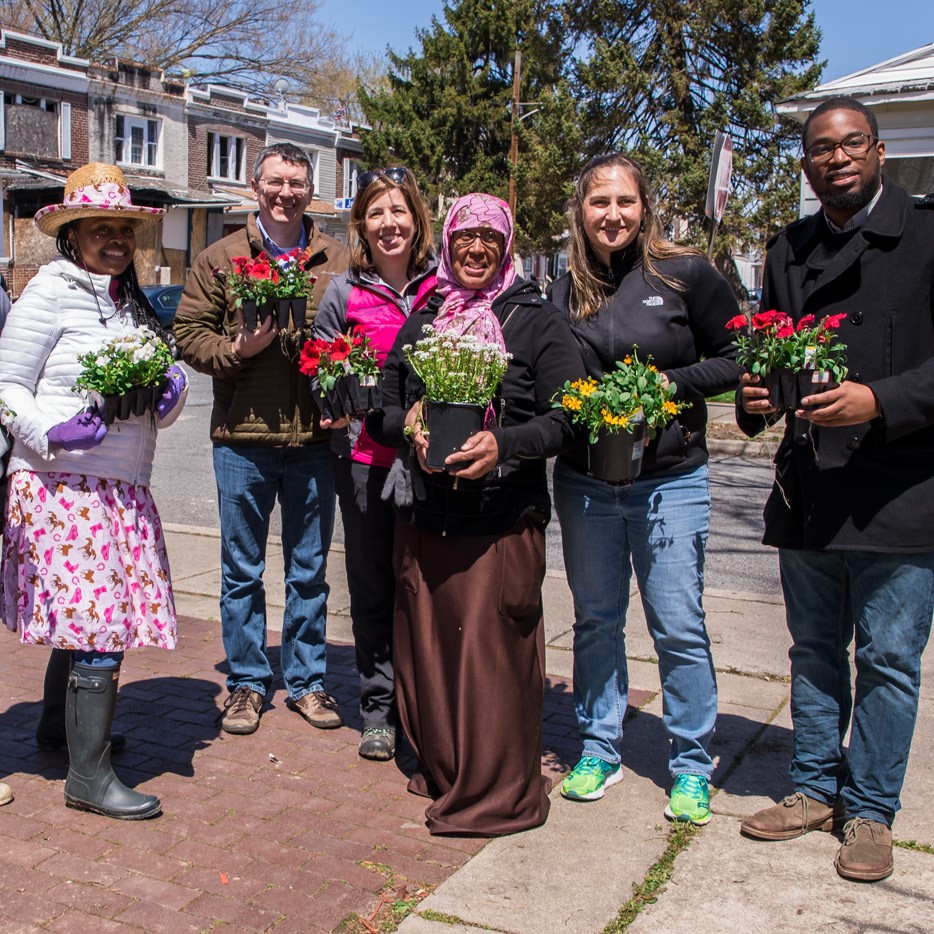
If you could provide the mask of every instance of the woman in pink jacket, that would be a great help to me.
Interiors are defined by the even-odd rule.
[[[345,559],[357,663],[360,676],[363,731],[358,751],[363,758],[386,761],[395,755],[396,725],[392,660],[392,623],[395,580],[392,565],[394,514],[391,504],[381,498],[396,451],[373,442],[360,422],[321,423],[334,428],[331,456],[345,536]],[[358,328],[368,335],[381,367],[401,326],[411,313],[424,307],[434,292],[436,263],[431,250],[432,233],[430,216],[411,173],[402,166],[360,173],[350,218],[351,270],[332,279],[323,297],[315,319],[316,337],[328,339]]]

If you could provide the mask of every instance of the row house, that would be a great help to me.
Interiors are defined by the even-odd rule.
[[[45,239],[29,225],[22,222],[32,207],[33,215],[38,208],[43,184],[59,179],[89,160],[88,117],[89,62],[64,55],[59,44],[0,30],[0,91],[3,97],[0,113],[0,269],[14,295],[18,295],[38,263],[48,258],[39,239]]]
[[[167,208],[166,219],[159,225],[140,234],[136,264],[141,284],[182,283],[193,259],[204,247],[244,225],[255,204],[249,187],[255,158],[265,144],[290,141],[307,152],[314,168],[315,196],[309,211],[321,229],[346,243],[347,211],[352,201],[361,148],[351,129],[322,117],[316,109],[280,100],[269,102],[218,84],[198,87],[144,66],[119,60],[103,65],[64,55],[60,44],[0,29],[0,89],[3,93],[0,133],[0,267],[15,298],[39,266],[55,254],[54,242],[34,229],[31,217],[42,206],[62,199],[65,176],[87,161],[118,163],[126,175],[136,203]]]
[[[779,102],[777,111],[804,123],[810,113],[824,100],[838,96],[852,96],[873,111],[878,123],[880,135],[886,146],[884,174],[905,187],[912,194],[920,197],[934,192],[934,42],[888,60],[822,84],[807,92]],[[800,178],[799,215],[814,214],[819,208],[819,203],[802,171]]]

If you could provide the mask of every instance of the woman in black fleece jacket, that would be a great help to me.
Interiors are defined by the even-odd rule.
[[[702,604],[704,556],[710,512],[705,431],[707,417],[705,397],[736,387],[739,375],[725,323],[739,311],[728,284],[698,251],[665,242],[643,172],[628,158],[614,153],[593,159],[583,171],[570,207],[569,273],[555,283],[550,298],[567,314],[589,375],[598,378],[638,347],[640,359],[651,357],[669,383],[677,386],[676,399],[691,404],[646,446],[640,478],[615,485],[590,476],[587,444],[582,443],[559,457],[554,476],[555,505],[561,524],[566,568],[574,599],[574,692],[584,755],[562,786],[562,795],[574,800],[595,800],[621,778],[622,721],[626,710],[628,683],[624,636],[631,575],[634,568],[648,625],[656,648],[664,701],[664,723],[671,741],[669,768],[675,782],[665,815],[703,825],[709,820],[708,782],[713,770],[709,749],[717,712],[716,682]]]

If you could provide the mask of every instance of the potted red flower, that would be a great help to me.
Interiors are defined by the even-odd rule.
[[[770,310],[750,316],[739,315],[727,322],[726,327],[736,331],[737,363],[750,373],[759,376],[763,385],[770,390],[770,403],[778,409],[793,411],[801,407],[801,399],[836,387],[846,376],[846,345],[836,339],[836,332],[847,314],[826,315],[819,319],[814,314],[803,317],[795,326],[792,317],[782,312]]]
[[[311,377],[313,390],[319,394],[321,417],[333,421],[343,418],[359,418],[380,405],[380,396],[378,383],[379,366],[368,337],[359,326],[348,334],[339,334],[331,341],[311,338],[304,343],[299,360],[299,368],[302,373]]]
[[[310,250],[297,248],[273,260],[263,251],[255,257],[249,256],[232,257],[233,270],[213,269],[215,276],[223,280],[234,297],[235,306],[243,311],[245,326],[252,331],[269,316],[276,315],[279,328],[288,329],[290,318],[295,328],[303,327],[307,317],[307,301],[312,296],[316,276],[308,271],[305,267],[311,256]]]

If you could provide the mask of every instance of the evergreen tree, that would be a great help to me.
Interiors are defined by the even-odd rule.
[[[704,245],[710,229],[704,220],[704,205],[715,130],[728,132],[734,143],[733,188],[718,237],[717,252],[762,245],[767,237],[796,216],[799,124],[776,115],[776,102],[817,85],[823,64],[816,62],[820,37],[808,0],[597,0],[583,0],[575,26],[580,57],[575,70],[575,92],[582,102],[587,149],[593,153],[621,147],[641,160],[657,189],[663,216],[687,220],[691,240]]]
[[[371,129],[363,138],[366,160],[371,166],[401,163],[415,171],[424,193],[441,218],[451,200],[470,191],[486,191],[507,200],[510,174],[511,112],[514,58],[517,47],[522,51],[521,101],[533,103],[522,111],[529,116],[517,124],[519,143],[517,238],[520,248],[554,249],[563,227],[561,216],[581,150],[580,121],[564,72],[570,56],[560,6],[553,0],[453,0],[443,8],[444,23],[433,17],[430,27],[416,32],[422,50],[401,55],[389,52],[390,70],[382,91],[360,90],[360,102]]]

